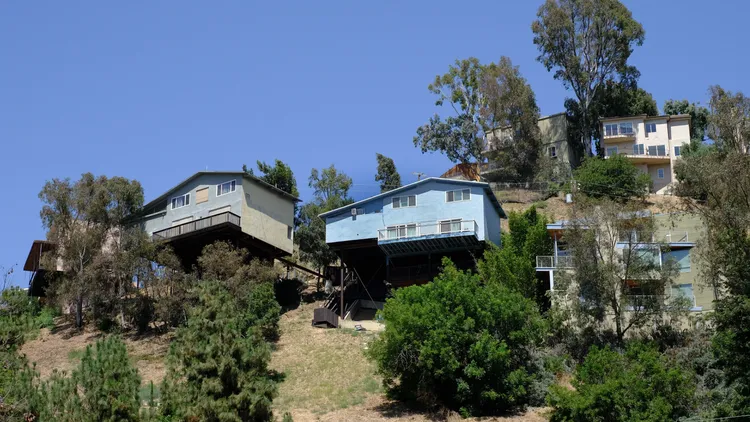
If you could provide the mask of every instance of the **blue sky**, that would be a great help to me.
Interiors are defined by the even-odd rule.
[[[358,200],[378,191],[374,180],[376,151],[393,157],[405,183],[415,180],[414,171],[438,176],[452,164],[438,154],[423,155],[411,144],[415,129],[437,110],[426,85],[457,58],[476,57],[486,63],[508,55],[532,85],[543,115],[559,112],[568,93],[537,61],[530,26],[541,1],[429,2],[327,0],[276,2],[225,1],[209,3],[168,1],[100,2],[0,2],[0,177],[11,189],[0,209],[0,266],[19,265],[14,283],[25,285],[28,279],[20,270],[33,239],[43,239],[37,194],[47,179],[79,176],[83,172],[123,176],[141,181],[148,201],[197,170],[238,170],[245,163],[278,158],[292,165],[304,200],[311,196],[306,180],[311,168],[335,165],[354,179],[353,196]],[[643,73],[639,84],[654,95],[660,107],[670,97],[706,103],[709,84],[749,93],[746,17],[750,3],[739,1],[643,1],[625,2],[646,29],[646,42],[630,59]]]

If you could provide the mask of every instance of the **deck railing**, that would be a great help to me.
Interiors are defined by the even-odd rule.
[[[569,255],[565,255],[563,256],[536,256],[536,268],[573,268],[573,257]]]
[[[167,240],[174,237],[198,231],[222,224],[228,223],[240,227],[240,216],[237,215],[231,212],[222,213],[195,220],[152,233],[153,238],[157,240]]]
[[[378,230],[378,241],[416,238],[433,235],[461,233],[472,233],[476,235],[478,232],[478,226],[475,220],[443,220],[431,222],[394,225]]]

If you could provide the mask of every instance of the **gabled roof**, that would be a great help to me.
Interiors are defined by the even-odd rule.
[[[301,202],[298,198],[254,176],[248,174],[242,171],[199,171],[181,182],[145,205],[144,209],[151,207],[166,199],[171,194],[193,180],[204,175],[222,175],[241,176],[246,179],[256,182],[267,189],[295,202]]]
[[[508,218],[490,187],[489,183],[454,179],[450,179],[434,177],[430,177],[412,183],[356,202],[327,212],[320,214],[319,217],[324,218],[349,210],[365,203],[379,199],[408,190],[422,184],[430,182],[435,182],[459,185],[468,186],[478,186],[482,187],[490,200],[493,206],[501,218]]]

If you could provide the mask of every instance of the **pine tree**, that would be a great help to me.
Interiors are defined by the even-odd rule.
[[[276,386],[271,378],[267,367],[270,357],[270,347],[256,330],[242,330],[247,325],[228,291],[218,283],[208,281],[200,287],[198,304],[191,313],[186,326],[179,329],[168,356],[168,372],[162,387],[163,416],[206,421],[264,421],[272,419],[271,403],[276,393]]]

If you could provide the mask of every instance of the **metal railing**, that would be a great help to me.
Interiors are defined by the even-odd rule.
[[[240,227],[240,216],[230,212],[222,213],[195,220],[152,233],[153,238],[159,240],[166,240],[178,236],[201,230],[222,224],[227,223]]]
[[[665,243],[674,243],[689,242],[689,236],[688,231],[681,231],[673,232],[669,232],[664,235]]]
[[[391,226],[378,230],[378,240],[394,240],[401,239],[416,238],[433,235],[460,233],[471,233],[476,234],[478,231],[478,226],[475,220],[442,220],[433,222],[404,224]]]
[[[603,136],[606,140],[606,138],[631,137],[635,137],[639,131],[635,125],[631,126],[627,126],[622,124],[618,124],[612,128],[608,129],[606,124],[603,131]]]
[[[564,255],[562,256],[536,256],[536,268],[573,268],[573,257],[569,255]]]

